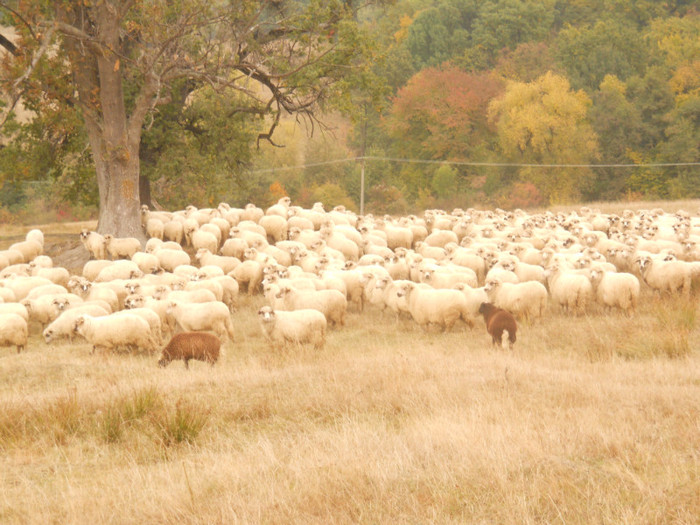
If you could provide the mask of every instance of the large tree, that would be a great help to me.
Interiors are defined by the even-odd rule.
[[[12,26],[20,36],[13,42],[0,41],[12,54],[12,59],[4,61],[3,90],[13,98],[33,98],[36,109],[61,107],[77,109],[83,120],[95,167],[100,203],[98,230],[121,236],[140,236],[139,197],[140,150],[142,133],[160,104],[169,102],[170,86],[180,79],[191,79],[195,86],[209,85],[216,90],[235,89],[247,100],[237,109],[254,117],[268,118],[269,128],[257,138],[274,145],[273,133],[283,113],[299,115],[316,123],[319,109],[330,100],[342,106],[351,76],[362,71],[368,49],[358,32],[351,2],[336,1],[170,0],[15,0],[0,3],[3,24]]]

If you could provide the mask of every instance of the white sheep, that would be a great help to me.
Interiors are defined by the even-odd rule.
[[[315,290],[317,291],[297,290],[286,286],[281,287],[276,297],[281,300],[285,310],[314,309],[323,313],[326,318],[327,322],[337,325],[344,325],[347,306],[347,300],[344,294],[336,290]]]
[[[109,282],[115,280],[125,280],[142,277],[143,273],[137,264],[130,260],[114,260],[110,265],[103,267],[93,281],[96,282]]]
[[[0,303],[0,315],[9,314],[14,314],[18,315],[23,318],[27,322],[29,322],[29,313],[24,305],[20,303],[16,302],[9,302],[7,303]]]
[[[196,252],[195,259],[199,262],[200,266],[212,265],[217,266],[222,269],[225,274],[227,274],[234,270],[241,262],[241,260],[234,257],[215,255],[207,249],[201,249]]]
[[[5,314],[0,314],[0,346],[4,347],[15,345],[18,353],[24,349],[27,343],[28,335],[28,326],[27,321],[20,316],[14,313],[7,313]]]
[[[135,263],[138,267],[144,274],[148,274],[157,273],[161,269],[159,259],[153,254],[140,251],[136,251],[131,257],[131,261]]]
[[[651,288],[660,292],[667,292],[672,293],[679,292],[687,297],[690,293],[694,274],[697,273],[697,268],[694,264],[683,261],[673,260],[669,261],[652,259],[650,256],[643,256],[636,259],[643,281]]]
[[[153,353],[158,349],[158,343],[151,333],[151,328],[147,321],[135,314],[110,314],[106,316],[98,317],[87,314],[80,314],[74,322],[73,331],[84,337],[92,346],[93,354],[98,348],[108,350],[126,347],[127,348],[135,347]]]
[[[112,264],[112,261],[102,258],[104,259],[91,260],[85,263],[81,273],[83,277],[90,281],[94,281],[97,277],[102,269]]]
[[[185,303],[169,300],[168,303],[167,314],[172,317],[180,328],[184,331],[212,331],[223,340],[228,339],[233,340],[234,336],[234,330],[228,307],[222,302],[216,301],[201,303]]]
[[[92,259],[101,260],[107,259],[106,258],[105,237],[94,231],[90,231],[86,229],[83,229],[80,234],[80,239]]]
[[[291,311],[274,310],[269,306],[263,306],[258,312],[262,331],[267,340],[272,344],[276,343],[282,345],[289,343],[299,344],[312,343],[315,348],[321,348],[325,342],[325,333],[327,326],[327,321],[323,313],[314,309],[302,309]]]
[[[240,288],[245,288],[250,296],[258,292],[263,278],[263,266],[260,262],[253,260],[245,260],[233,270],[230,274],[238,283]]]
[[[548,294],[547,290],[543,284],[537,281],[529,281],[518,283],[505,283],[496,278],[492,278],[487,280],[484,288],[489,298],[489,302],[500,308],[508,311],[515,316],[530,320],[542,317],[547,306],[548,298]]]
[[[168,272],[173,272],[178,266],[191,264],[190,256],[184,251],[167,248],[162,248],[154,252],[154,254],[157,258],[161,268]]]
[[[116,312],[110,315],[118,316],[131,314],[132,315],[137,315],[145,320],[148,324],[154,339],[160,347],[163,341],[163,336],[165,329],[158,313],[155,311],[147,307],[134,307]]]
[[[163,228],[163,240],[176,242],[177,244],[181,245],[183,239],[184,233],[184,227],[182,222],[178,220],[170,220],[165,222]]]
[[[14,278],[0,280],[0,286],[10,289],[14,293],[15,301],[20,301],[26,298],[26,297],[33,288],[44,285],[55,285],[51,281],[45,278],[36,276],[18,276]]]
[[[478,279],[476,274],[472,269],[465,267],[459,267],[458,271],[453,268],[447,268],[435,265],[423,267],[420,273],[420,282],[428,284],[434,288],[439,289],[452,289],[457,283],[463,283],[473,287],[478,287]]]
[[[155,238],[163,240],[164,236],[164,225],[163,221],[157,218],[153,217],[148,219],[146,223],[145,228],[146,235],[150,238]]]
[[[467,306],[470,317],[474,320],[478,319],[480,315],[479,309],[482,303],[489,301],[488,296],[484,287],[473,288],[463,283],[459,283],[453,287],[464,295],[467,302]]]
[[[401,309],[410,313],[416,323],[427,331],[433,324],[439,327],[444,331],[449,331],[460,318],[470,326],[473,322],[464,294],[458,290],[423,288],[425,285],[409,282],[398,286],[395,293],[399,299],[398,304]]]
[[[44,240],[44,236],[43,232],[39,229],[32,229],[25,235],[25,240],[29,241],[33,241],[37,243],[43,247],[45,243]]]
[[[613,272],[603,270],[594,266],[591,270],[590,279],[593,286],[596,298],[600,304],[610,308],[619,308],[629,315],[634,311],[639,297],[640,289],[640,282],[634,274]]]
[[[214,233],[200,229],[199,229],[192,233],[191,240],[191,244],[196,253],[199,249],[206,249],[213,253],[217,253],[219,248],[219,240]]]
[[[119,238],[107,233],[104,237],[104,243],[105,249],[112,259],[114,260],[122,258],[125,259],[130,259],[134,253],[141,250],[142,246],[140,241],[136,238],[132,237],[127,237]]]
[[[112,312],[107,309],[97,304],[81,304],[60,313],[45,329],[42,334],[46,343],[49,344],[57,340],[67,338],[71,344],[76,334],[73,330],[76,320],[80,315],[87,314],[96,317],[107,316]]]
[[[9,246],[9,250],[13,250],[18,252],[22,254],[23,260],[22,262],[28,263],[41,254],[43,250],[43,245],[38,242],[34,240],[27,240],[14,243]]]
[[[63,286],[52,283],[50,284],[45,284],[32,288],[26,295],[24,300],[32,300],[44,295],[66,294],[69,291]]]
[[[68,280],[70,279],[70,272],[66,268],[60,267],[44,268],[46,267],[40,267],[32,270],[32,275],[42,277],[48,279],[54,283],[62,286],[67,287]]]
[[[55,319],[57,315],[55,305],[55,301],[59,300],[68,302],[74,304],[82,303],[83,299],[73,293],[64,293],[62,294],[46,294],[32,299],[26,298],[21,303],[26,309],[29,315],[29,322],[34,321],[39,323],[43,328]]]
[[[580,314],[584,312],[586,308],[593,298],[593,290],[591,282],[587,275],[563,268],[556,263],[549,267],[546,272],[551,299],[568,311]]]
[[[270,215],[266,215],[260,218],[259,225],[262,226],[266,234],[268,242],[273,243],[286,240],[288,236],[288,226],[286,218],[279,215],[272,214]]]

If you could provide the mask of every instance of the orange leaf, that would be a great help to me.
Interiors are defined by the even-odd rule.
[[[114,72],[118,71],[120,66],[120,61],[121,60],[117,59],[114,65]]]

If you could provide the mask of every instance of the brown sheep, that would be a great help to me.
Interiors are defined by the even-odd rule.
[[[512,349],[516,339],[516,335],[517,327],[516,322],[512,314],[507,311],[497,307],[490,303],[485,302],[480,304],[479,312],[483,315],[487,330],[491,337],[494,346],[500,343],[505,349],[506,339],[506,335],[509,342],[509,347]]]
[[[173,336],[166,346],[163,348],[161,357],[158,362],[161,367],[165,367],[172,361],[178,359],[183,359],[186,368],[188,368],[188,360],[193,359],[209,362],[213,366],[219,358],[221,342],[218,336],[205,332],[182,332]]]

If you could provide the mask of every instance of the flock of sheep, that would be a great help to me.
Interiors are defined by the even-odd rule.
[[[338,206],[327,213],[319,202],[310,209],[293,206],[287,196],[265,210],[251,204],[235,209],[222,202],[217,208],[199,209],[192,207],[174,212],[142,210],[142,223],[148,239],[145,246],[136,238],[117,238],[85,230],[79,236],[91,258],[75,276],[43,254],[44,236],[40,230],[30,230],[25,239],[0,252],[0,345],[24,349],[31,327],[40,326],[46,343],[83,338],[96,349],[136,348],[151,352],[163,349],[159,363],[165,365],[174,359],[217,361],[221,341],[234,340],[238,294],[263,294],[266,304],[258,312],[261,334],[273,345],[309,343],[322,348],[328,326],[343,327],[348,307],[360,312],[370,307],[411,318],[423,328],[449,330],[460,321],[471,327],[484,316],[494,344],[501,342],[489,324],[495,308],[508,312],[503,342],[515,342],[515,319],[531,322],[553,306],[580,316],[597,304],[633,315],[643,286],[661,293],[689,294],[694,281],[700,278],[700,218],[681,211],[671,215],[660,209],[624,212],[619,216],[582,208],[578,212],[529,214],[523,211],[427,210],[422,216],[388,217],[359,216]]]

